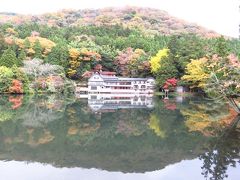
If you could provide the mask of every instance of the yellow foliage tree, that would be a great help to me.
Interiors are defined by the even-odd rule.
[[[15,40],[15,44],[21,49],[25,48],[24,47],[24,40],[23,39],[19,39],[19,38]]]
[[[12,28],[7,28],[6,31],[7,34],[11,36],[11,35],[14,36],[18,35],[18,33]]]
[[[35,54],[35,50],[34,52],[33,48],[29,48],[28,50],[27,48],[27,54],[31,56],[31,55]]]
[[[67,72],[67,73],[69,77],[73,77],[77,72],[76,68],[77,69],[80,65],[79,56],[80,56],[80,52],[79,50],[75,48],[71,48],[70,50],[69,48],[69,56],[70,58],[69,63],[70,67]]]
[[[40,44],[42,48],[44,53],[48,53],[52,51],[50,50],[55,46],[57,45],[52,41],[48,39],[36,36],[34,37],[28,37],[24,40],[28,40],[30,43],[31,48],[33,48],[35,44],[35,42],[39,41]],[[43,54],[46,55],[48,54]]]
[[[33,44],[37,41],[41,42],[40,43],[42,48],[50,48],[50,49],[56,45],[54,42],[48,39],[36,36],[37,37],[27,37],[27,38],[31,44],[31,45],[35,45]]]
[[[168,57],[169,51],[169,49],[165,48],[163,49],[158,51],[158,53],[150,59],[150,62],[151,70],[154,74],[155,73],[158,71],[161,66],[161,60],[166,57]]]
[[[78,58],[80,54],[80,53],[76,48],[73,48],[69,49],[69,54],[70,58],[74,60],[78,59]]]
[[[209,78],[210,74],[206,71],[205,67],[207,63],[208,59],[204,57],[197,60],[191,60],[191,61],[186,67],[186,76],[185,74],[182,78],[182,80],[190,83],[192,88],[196,87],[203,88],[206,86],[206,82]]]

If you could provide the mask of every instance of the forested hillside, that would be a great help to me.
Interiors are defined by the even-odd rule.
[[[135,77],[147,77],[152,76],[156,78],[158,87],[164,87],[166,80],[173,78],[184,84],[194,88],[204,88],[206,82],[209,78],[212,71],[218,71],[224,65],[229,65],[229,67],[239,70],[240,41],[236,39],[225,39],[212,32],[198,26],[190,24],[170,16],[163,11],[145,8],[128,8],[120,9],[80,10],[78,11],[66,10],[56,13],[52,13],[35,16],[8,14],[4,13],[0,14],[0,82],[0,92],[7,93],[17,93],[32,92],[33,89],[41,91],[60,92],[66,91],[66,84],[71,86],[69,79],[81,81],[84,80],[83,74],[89,71],[97,71],[101,69],[105,71],[116,71],[118,76]]]
[[[137,28],[141,30],[146,34],[161,34],[168,35],[182,33],[193,33],[198,34],[205,37],[213,37],[220,36],[215,32],[207,29],[197,25],[197,24],[187,22],[181,19],[174,17],[170,15],[165,11],[150,8],[130,7],[123,8],[106,8],[102,9],[70,10],[64,10],[54,13],[48,13],[41,15],[18,15],[14,13],[4,13],[0,14],[0,23],[4,23],[9,22],[19,25],[24,23],[35,22],[39,24],[58,27],[89,26],[89,25],[100,26],[109,26],[118,25],[122,26],[126,28],[136,29]]]

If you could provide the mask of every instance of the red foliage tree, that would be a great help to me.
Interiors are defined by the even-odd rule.
[[[171,90],[175,89],[176,85],[177,87],[177,79],[173,78],[169,78],[171,79],[167,79],[164,84],[163,87],[164,90],[168,90],[166,89]]]
[[[12,81],[12,85],[9,89],[9,92],[13,94],[22,94],[23,92],[23,85],[21,81],[14,79]]]

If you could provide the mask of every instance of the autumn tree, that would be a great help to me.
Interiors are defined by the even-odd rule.
[[[150,59],[151,71],[153,73],[157,73],[161,66],[161,62],[164,58],[168,57],[169,51],[169,49],[165,49],[167,48],[160,50],[159,50],[157,54]]]
[[[67,73],[68,76],[70,77],[74,77],[74,74],[75,76],[77,72],[77,68],[81,65],[80,64],[79,58],[78,60],[80,54],[79,50],[75,48],[71,48],[70,50],[69,48],[69,58],[70,56],[69,63],[69,67]]]
[[[187,85],[188,83],[190,87],[193,88],[202,88],[202,89],[206,87],[206,84],[209,78],[209,72],[206,71],[206,65],[208,61],[208,59],[206,58],[202,58],[195,60],[191,60],[191,61],[186,67],[186,73],[182,78],[182,80],[186,82]]]
[[[142,71],[149,71],[150,69],[148,65],[147,64],[147,55],[143,49],[134,49],[130,47],[127,47],[129,48],[122,50],[124,51],[119,52],[115,59],[114,64],[116,67],[116,69],[117,73],[123,76],[127,76],[134,77],[140,75],[140,73],[145,73]]]
[[[75,79],[80,78],[85,71],[88,71],[94,68],[97,63],[101,60],[101,56],[99,53],[83,48],[79,50],[75,48],[70,48],[69,51],[69,57],[70,55],[69,61],[67,73],[69,77]]]
[[[214,58],[214,62],[208,66],[210,73],[210,77],[208,83],[207,81],[206,91],[210,96],[220,98],[227,99],[239,115],[240,113],[240,99],[239,101],[240,95],[240,62],[236,56],[234,55],[230,55],[227,57],[216,57]]]
[[[240,107],[239,103],[240,91],[240,62],[235,55],[230,55],[227,57],[220,57],[214,54],[212,57],[197,59],[199,60],[192,60],[187,66],[186,70],[187,74],[182,77],[182,80],[187,82],[191,88],[197,87],[202,89],[207,92],[210,97],[221,98],[229,100],[229,101],[238,113],[240,113]]]

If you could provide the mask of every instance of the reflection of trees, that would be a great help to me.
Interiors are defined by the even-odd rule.
[[[236,113],[233,109],[223,102],[206,100],[202,101],[198,101],[197,99],[190,99],[189,103],[185,106],[180,107],[182,113],[185,119],[185,123],[189,131],[196,132],[200,132],[205,136],[210,136],[214,137],[209,142],[204,150],[205,152],[198,157],[203,160],[203,164],[202,168],[204,177],[211,180],[222,180],[228,177],[226,173],[228,166],[236,167],[236,163],[240,158],[240,149],[239,145],[240,141],[240,135],[239,130],[232,127],[232,123],[237,122],[239,118]]]
[[[52,94],[47,96],[3,96],[0,102],[0,109],[2,110],[0,114],[9,114],[8,118],[1,122],[0,127],[0,138],[7,144],[23,143],[33,147],[37,146],[41,144],[46,144],[52,141],[54,137],[51,132],[46,125],[48,123],[58,119],[58,120],[62,118],[64,114],[66,106],[72,100],[66,101],[67,97],[63,97],[56,95]],[[12,106],[13,99],[21,99],[21,106],[17,108],[13,109]]]
[[[236,167],[237,162],[238,163],[240,164],[240,136],[239,129],[235,127],[237,124],[235,123],[233,127],[230,128],[223,131],[219,138],[214,139],[209,143],[205,153],[199,156],[200,159],[203,160],[203,164],[202,168],[204,177],[209,179],[212,180],[221,180],[225,179],[228,175],[227,176],[226,172],[229,166]],[[240,120],[240,119],[239,115],[233,122],[237,122]]]
[[[147,125],[149,117],[150,110],[138,109],[134,109],[136,110],[120,110],[115,114],[115,118],[119,119],[118,120],[115,133],[117,134],[121,134],[127,136],[139,136],[145,132],[146,130]]]
[[[207,100],[203,100],[199,101],[198,99],[194,99],[189,101],[189,103],[184,106],[180,106],[181,114],[184,116],[185,120],[185,124],[188,128],[190,132],[192,132],[196,131],[200,132],[206,136],[215,136],[217,132],[227,126],[236,116],[236,115],[235,111],[226,104],[223,102]]]
[[[209,147],[208,140],[216,137],[205,137],[200,133],[189,133],[185,125],[184,117],[178,109],[172,110],[166,108],[163,101],[156,99],[156,106],[152,109],[121,109],[114,112],[106,112],[102,113],[100,118],[89,109],[87,105],[87,101],[82,100],[70,101],[66,101],[66,97],[47,97],[46,96],[29,98],[23,102],[21,108],[14,110],[19,116],[0,123],[0,158],[6,160],[15,160],[34,161],[51,164],[62,167],[80,167],[91,168],[93,167],[112,171],[135,172],[142,172],[151,171],[164,168],[167,165],[178,162],[184,159],[192,159],[203,153],[203,147]],[[25,117],[30,119],[34,118],[41,123],[36,126],[25,125]],[[42,113],[47,113],[52,120],[44,122],[36,116]],[[182,109],[189,104],[177,104],[177,106],[184,106],[180,108]],[[173,100],[169,99],[169,104],[174,104]]]
[[[27,107],[27,111],[20,116],[20,118],[24,120],[23,123],[25,126],[32,127],[39,127],[45,125],[50,122],[56,120],[61,119],[65,110],[67,103],[67,101],[63,98],[65,97],[55,94],[51,94],[53,95],[43,96],[35,96],[28,100]]]
[[[20,113],[21,115],[21,112],[25,111],[25,108],[23,107],[23,103],[26,98],[24,99],[22,95],[9,95],[11,96],[4,95],[0,95],[0,122],[3,121],[14,119],[16,116],[17,118]]]
[[[142,172],[155,170],[164,168],[166,165],[178,162],[184,159],[191,159],[198,156],[204,141],[202,136],[186,133],[186,129],[184,129],[184,122],[179,119],[180,111],[163,110],[164,105],[162,101],[155,109],[121,109],[114,112],[108,112],[102,113],[100,119],[88,109],[87,102],[82,100],[71,103],[64,102],[63,104],[45,97],[39,97],[35,99],[31,98],[22,106],[27,108],[22,112],[17,121],[11,120],[0,123],[0,150],[2,159],[32,161],[47,163],[63,167],[83,167],[90,168],[94,167],[113,171],[136,172]],[[34,110],[47,113],[51,118],[61,117],[59,120],[49,121],[46,126],[43,122],[40,126],[25,126],[23,117],[34,118]],[[160,119],[160,124],[164,131],[166,130],[166,136],[159,138],[149,126],[150,115],[155,117],[158,125]],[[28,115],[22,116],[26,113],[31,113]]]
[[[176,104],[175,99],[168,99],[170,100],[161,99],[161,101],[158,100],[160,99],[156,99],[154,100],[158,101],[155,105],[154,109],[150,116],[149,124],[149,128],[153,130],[156,135],[163,138],[168,136],[168,134],[172,134],[174,132],[178,133],[180,132],[184,132],[186,129],[183,122],[185,122],[182,120],[184,120],[181,114],[177,108],[176,110]]]
[[[72,100],[57,94],[53,94],[49,95],[36,96],[32,96],[14,95],[16,96],[10,95],[0,96],[0,121],[11,120],[17,120],[22,119],[24,120],[23,124],[27,126],[36,127],[40,126],[54,120],[59,119],[60,119],[63,114],[62,112],[64,112],[67,104],[72,101]]]
[[[88,144],[95,139],[99,137],[111,138],[116,135],[122,135],[126,137],[133,136],[139,136],[146,131],[147,124],[149,116],[150,110],[136,109],[120,109],[113,112],[106,112],[102,113],[100,119],[96,114],[92,113],[90,109],[86,108],[87,106],[86,102],[80,101],[75,103],[68,106],[65,113],[68,121],[69,126],[68,133],[68,138],[72,140],[75,144]]]

